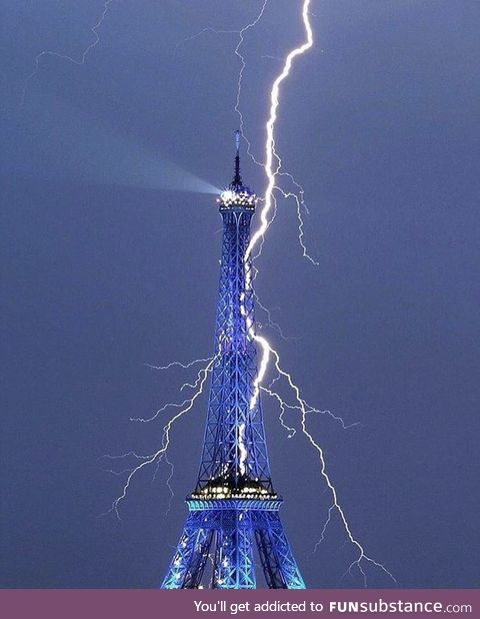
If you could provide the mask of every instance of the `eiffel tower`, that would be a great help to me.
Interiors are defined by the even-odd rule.
[[[260,562],[267,587],[273,589],[304,589],[305,585],[294,558],[279,515],[282,499],[274,490],[271,478],[260,397],[255,387],[257,372],[257,354],[255,342],[254,294],[251,282],[251,260],[245,258],[250,239],[250,225],[256,204],[256,195],[243,183],[240,172],[239,140],[241,134],[236,131],[235,175],[232,182],[217,200],[223,221],[223,234],[220,279],[215,336],[215,348],[203,450],[197,483],[194,492],[186,499],[189,511],[184,529],[162,585],[164,589],[198,588],[235,589],[257,589],[255,564]]]

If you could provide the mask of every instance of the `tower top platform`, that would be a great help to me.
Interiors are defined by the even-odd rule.
[[[240,132],[238,129],[235,133],[235,139],[236,149],[234,178],[228,187],[220,195],[217,199],[221,212],[234,210],[247,211],[255,211],[257,197],[251,189],[243,183],[240,171],[240,156],[239,152],[240,144]]]

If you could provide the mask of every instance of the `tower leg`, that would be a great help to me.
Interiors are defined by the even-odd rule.
[[[198,513],[190,513],[175,553],[166,576],[161,587],[165,589],[198,588],[203,574],[213,536],[213,530],[202,526],[203,522]]]
[[[262,517],[263,523],[256,530],[256,538],[260,556],[268,588],[304,589],[305,585],[293,555],[281,522],[278,512],[263,512]]]
[[[278,560],[272,544],[271,537],[265,529],[259,529],[255,531],[257,544],[261,562],[265,576],[266,582],[269,589],[287,588],[287,585],[282,577],[281,566]]]
[[[213,584],[214,588],[231,589],[256,589],[256,583],[253,557],[251,519],[250,513],[232,510],[221,514],[221,527],[217,532],[217,538]]]

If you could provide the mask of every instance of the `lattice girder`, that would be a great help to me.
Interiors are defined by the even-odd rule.
[[[249,324],[254,325],[254,300],[253,289],[246,287],[246,272],[252,268],[250,262],[245,263],[244,257],[250,238],[250,223],[252,212],[240,210],[223,212],[224,232],[223,236],[218,305],[215,338],[216,359],[213,369],[203,450],[197,486],[195,492],[199,492],[214,480],[226,480],[233,488],[246,483],[245,479],[254,480],[269,492],[273,492],[260,399],[251,407],[255,378],[257,374],[257,363],[255,342],[248,328]]]
[[[239,589],[256,589],[256,572],[254,558],[254,547],[257,547],[267,586],[273,588],[304,589],[305,585],[293,556],[278,513],[281,500],[188,500],[190,511],[189,516],[162,588],[172,589],[200,587],[208,557],[213,558],[213,575],[210,585],[214,588]]]
[[[250,238],[250,223],[255,207],[255,195],[241,182],[237,150],[235,178],[229,189],[221,194],[220,209],[223,219],[223,237],[213,365],[203,447],[197,483],[194,491],[188,499],[189,515],[162,587],[167,589],[198,588],[204,584],[213,588],[252,589],[257,587],[255,560],[257,552],[268,588],[301,589],[305,586],[287,539],[278,512],[281,502],[272,485],[260,396],[254,397],[257,372],[257,353],[255,343],[254,293],[251,284],[252,264],[245,257]],[[207,563],[210,558],[213,568]]]

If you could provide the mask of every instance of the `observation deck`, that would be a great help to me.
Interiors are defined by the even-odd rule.
[[[235,190],[230,187],[221,193],[219,198],[217,198],[217,203],[219,204],[220,212],[235,210],[242,210],[255,211],[257,196],[245,187],[242,187],[240,191]]]

